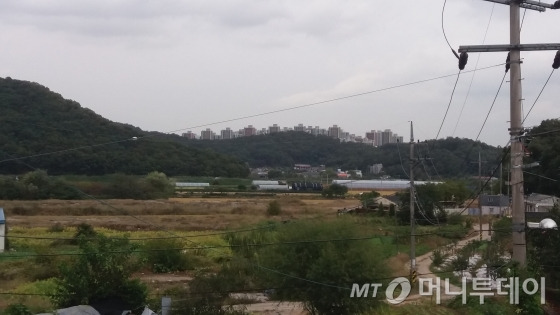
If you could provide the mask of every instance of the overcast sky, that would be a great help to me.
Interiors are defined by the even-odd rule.
[[[441,28],[443,0],[412,1],[348,0],[227,0],[98,0],[92,1],[60,0],[0,0],[0,76],[37,82],[113,121],[132,124],[146,130],[187,132],[210,128],[217,132],[226,127],[238,129],[250,124],[260,129],[275,124],[290,127],[299,124],[326,127],[336,124],[351,133],[362,136],[371,129],[391,129],[409,140],[409,120],[414,122],[416,139],[435,139],[449,103],[458,70],[457,61],[448,47]],[[491,106],[503,76],[505,67],[499,66],[474,73],[462,73],[439,138],[451,136],[475,139]],[[451,44],[456,50],[460,45],[482,44],[488,27],[486,44],[507,44],[509,40],[509,7],[480,0],[448,0],[444,16],[445,31]],[[524,108],[526,114],[552,70],[554,51],[522,53],[524,60],[522,67]],[[523,43],[560,43],[559,29],[560,11],[547,10],[544,14],[527,10],[521,34]],[[480,137],[481,141],[494,145],[505,145],[509,138],[509,73]],[[555,73],[526,121],[525,126],[538,125],[544,119],[560,117],[559,95],[560,74]],[[465,71],[504,63],[506,53],[472,53]],[[302,105],[398,86],[406,86],[310,106]],[[406,84],[446,75],[450,76],[418,84]],[[239,118],[275,111],[281,112],[244,119]]]

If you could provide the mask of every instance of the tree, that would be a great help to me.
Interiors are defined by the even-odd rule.
[[[308,311],[312,314],[335,314],[339,315],[361,313],[375,307],[379,302],[374,298],[360,299],[350,298],[350,291],[343,288],[352,287],[353,282],[362,284],[380,282],[374,279],[384,278],[387,274],[385,267],[381,260],[380,249],[370,241],[300,242],[304,240],[348,239],[362,237],[359,230],[348,220],[338,220],[329,222],[320,222],[308,221],[279,226],[277,237],[279,243],[288,244],[264,248],[258,252],[259,266],[263,266],[262,271],[264,277],[272,288],[276,288],[277,297],[284,300],[294,300],[303,301]]]
[[[147,287],[137,280],[131,280],[130,276],[139,267],[131,260],[134,247],[130,244],[128,239],[112,239],[100,234],[95,234],[94,238],[86,238],[82,236],[78,237],[79,251],[79,257],[69,264],[63,264],[60,268],[60,276],[56,279],[57,287],[55,293],[52,297],[53,304],[59,307],[67,307],[76,305],[97,303],[107,299],[120,299],[129,305],[132,310],[143,306],[147,296]]]
[[[145,197],[154,199],[159,198],[165,198],[169,197],[173,195],[175,190],[174,184],[170,181],[164,173],[155,171],[149,173],[143,180],[146,186],[146,190]]]
[[[322,195],[328,197],[328,198],[337,197],[344,197],[344,196],[348,191],[348,187],[343,185],[337,184],[332,184],[327,188],[322,191]]]

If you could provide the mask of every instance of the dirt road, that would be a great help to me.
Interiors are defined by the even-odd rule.
[[[432,259],[433,251],[417,257],[417,272],[419,279],[430,279],[431,283],[436,284],[438,279],[438,275],[431,272],[430,267],[432,263]],[[479,225],[473,225],[474,232],[471,235],[457,243],[457,249],[462,248],[471,241],[479,239]],[[448,300],[453,298],[457,295],[449,294],[445,294],[446,287],[444,280],[440,279],[441,300]],[[482,235],[482,240],[489,240],[491,236],[488,231],[489,229],[489,224],[483,224],[482,227],[483,230]],[[449,292],[457,292],[462,289],[450,283],[448,288]],[[408,297],[406,301],[413,301],[422,297],[418,294],[415,294]],[[407,272],[410,267],[410,262],[407,266]]]

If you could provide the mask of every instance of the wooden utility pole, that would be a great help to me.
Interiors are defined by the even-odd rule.
[[[484,0],[491,2],[510,5],[510,45],[491,45],[461,46],[458,52],[490,52],[509,51],[510,55],[510,123],[511,163],[510,167],[511,177],[510,183],[512,187],[513,255],[513,260],[518,262],[523,268],[526,264],[525,219],[523,203],[524,196],[522,164],[523,160],[522,138],[525,132],[522,125],[521,104],[522,99],[521,76],[521,60],[520,51],[551,50],[560,50],[560,44],[535,44],[521,45],[520,40],[520,8],[530,9],[542,12],[548,9],[560,9],[560,1],[550,4],[529,0]]]

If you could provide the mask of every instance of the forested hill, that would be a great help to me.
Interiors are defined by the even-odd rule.
[[[251,167],[290,167],[297,163],[319,165],[347,170],[359,169],[366,172],[369,165],[383,163],[386,174],[399,178],[407,177],[403,171],[403,167],[408,174],[409,164],[409,143],[389,144],[376,148],[360,143],[341,143],[337,140],[326,136],[315,136],[301,132],[282,132],[273,134],[238,138],[230,140],[214,140],[210,141],[194,140],[179,140],[191,146],[206,148],[233,155],[244,161],[248,162]],[[415,145],[416,158],[423,158],[417,163],[416,172],[421,179],[445,177],[450,178],[464,177],[478,174],[478,153],[481,152],[482,159],[487,162],[483,164],[483,175],[488,175],[496,166],[502,154],[502,150],[482,143],[467,139],[449,138]]]
[[[0,174],[19,174],[37,168],[46,170],[51,174],[81,174],[96,175],[120,172],[131,174],[146,174],[151,171],[160,171],[170,175],[222,176],[243,177],[248,176],[248,169],[245,164],[236,158],[217,153],[213,151],[188,147],[161,137],[140,138],[149,133],[130,125],[110,121],[73,101],[65,99],[60,95],[39,84],[7,78],[0,78]]]

